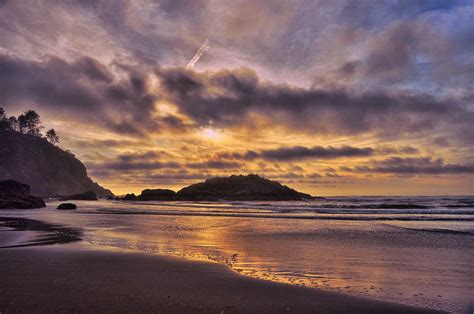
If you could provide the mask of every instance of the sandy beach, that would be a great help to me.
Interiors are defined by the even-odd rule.
[[[20,311],[31,312],[109,312],[224,313],[254,312],[265,313],[343,312],[358,313],[382,312],[389,313],[430,312],[428,310],[344,295],[336,293],[248,278],[234,273],[223,265],[201,262],[194,262],[173,258],[133,252],[103,251],[88,248],[83,245],[70,244],[66,245],[40,246],[0,250],[2,284],[0,290],[0,312]]]
[[[0,233],[0,259],[2,263],[0,270],[1,285],[0,290],[0,312],[105,312],[230,313],[253,312],[266,313],[345,312],[356,313],[385,312],[390,313],[429,312],[433,311],[386,302],[378,301],[331,292],[255,279],[236,274],[223,264],[194,261],[127,250],[99,247],[78,241],[79,233],[74,229],[23,218],[2,217]]]

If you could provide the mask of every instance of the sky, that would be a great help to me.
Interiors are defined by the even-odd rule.
[[[74,153],[86,166],[91,178],[117,194],[140,191],[145,188],[179,188],[211,177],[255,173],[314,195],[474,195],[474,1],[424,0],[353,0],[349,1],[285,0],[192,0],[74,1],[0,0],[0,103],[11,116],[32,108],[39,113],[46,128],[54,128],[61,139],[61,147]]]

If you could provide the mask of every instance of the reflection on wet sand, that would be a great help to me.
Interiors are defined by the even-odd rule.
[[[472,226],[456,222],[419,222],[354,220],[274,219],[252,217],[173,215],[141,215],[141,210],[160,211],[162,207],[147,204],[135,209],[136,213],[131,213],[134,209],[128,204],[101,201],[91,207],[90,203],[81,204],[75,213],[59,213],[53,209],[56,204],[52,203],[44,211],[29,211],[28,215],[50,222],[78,227],[82,230],[84,240],[94,245],[127,250],[131,249],[160,254],[179,256],[194,260],[203,260],[223,263],[242,275],[280,282],[342,292],[425,307],[455,311],[467,310],[473,301],[474,282]],[[434,232],[431,227],[448,228],[454,227],[463,232]],[[230,211],[228,204],[222,211]],[[119,211],[126,211],[128,215],[122,215]],[[213,205],[213,211],[219,206]]]

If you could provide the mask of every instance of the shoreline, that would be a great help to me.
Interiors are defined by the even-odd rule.
[[[44,247],[14,248],[0,249],[0,256],[5,266],[0,269],[0,275],[3,283],[0,289],[0,311],[6,311],[71,311],[78,312],[103,311],[221,313],[253,312],[268,313],[350,312],[355,313],[385,312],[390,313],[435,313],[435,310],[420,308],[348,295],[339,293],[251,278],[237,274],[224,265],[217,263],[192,261],[168,256],[129,251],[107,250],[89,247],[79,244],[60,244]]]
[[[393,313],[422,312],[433,313],[435,310],[350,295],[336,292],[253,278],[239,274],[224,264],[189,260],[183,258],[126,250],[112,249],[93,246],[75,239],[65,242],[63,237],[57,236],[63,232],[70,233],[68,228],[48,224],[33,220],[19,218],[22,223],[16,225],[16,231],[0,231],[1,235],[7,232],[22,233],[29,229],[24,226],[31,226],[37,231],[30,231],[32,237],[36,237],[46,231],[57,234],[52,237],[40,237],[38,242],[30,241],[6,247],[1,242],[0,256],[5,266],[0,269],[3,286],[0,290],[0,311],[78,311],[83,312],[96,311],[143,311],[208,313],[261,312],[265,313],[310,312],[384,312]],[[12,229],[11,221],[17,218],[8,218]]]

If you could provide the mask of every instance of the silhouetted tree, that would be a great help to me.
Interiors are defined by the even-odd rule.
[[[54,129],[51,129],[46,132],[46,138],[50,143],[54,144],[59,143],[60,140],[58,135],[56,133]]]
[[[18,121],[16,117],[12,116],[10,116],[8,120],[10,130],[17,131],[18,131]]]
[[[7,118],[4,109],[0,107],[0,131],[10,130],[10,126]]]
[[[26,134],[27,130],[27,125],[26,118],[24,114],[20,114],[22,115],[19,115],[17,121],[18,119],[18,131],[23,134]]]
[[[23,114],[18,117],[18,128],[21,133],[30,135],[40,137],[42,136],[41,131],[42,128],[39,114],[32,110],[28,110]]]

